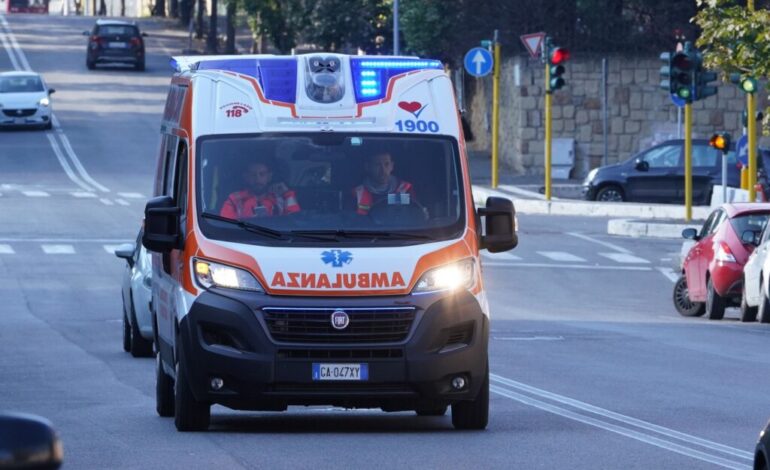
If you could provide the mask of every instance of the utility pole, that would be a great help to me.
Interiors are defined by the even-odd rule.
[[[493,111],[492,119],[493,121],[492,134],[492,188],[497,188],[499,181],[499,172],[498,168],[499,156],[499,94],[500,70],[501,66],[500,61],[501,49],[500,51],[499,31],[495,29],[493,37]]]
[[[394,0],[393,3],[393,55],[399,55],[399,0]]]

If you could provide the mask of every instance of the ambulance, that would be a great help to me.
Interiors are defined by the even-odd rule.
[[[421,416],[442,416],[449,409],[456,429],[484,429],[488,422],[489,392],[488,342],[491,314],[483,285],[480,249],[495,252],[513,249],[518,243],[514,205],[507,199],[489,197],[484,208],[474,206],[466,149],[451,83],[440,62],[412,57],[360,56],[321,53],[286,57],[266,55],[176,57],[161,126],[161,140],[153,198],[146,204],[143,243],[153,257],[152,311],[157,352],[156,410],[161,416],[174,417],[178,431],[207,430],[214,403],[238,410],[283,411],[294,405],[412,411]]]

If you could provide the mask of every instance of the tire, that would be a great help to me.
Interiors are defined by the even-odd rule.
[[[741,316],[740,318],[741,322],[752,322],[756,321],[758,313],[758,307],[749,307],[747,303],[746,304],[745,287],[741,299],[740,312],[741,310]]]
[[[156,410],[159,416],[164,417],[173,417],[175,412],[174,389],[174,380],[163,371],[160,354],[156,354]]]
[[[87,59],[86,65],[89,70],[94,70],[95,68],[95,62],[89,61]]]
[[[489,370],[487,366],[484,382],[476,398],[471,401],[462,401],[452,405],[452,423],[456,430],[482,430],[486,428],[488,423],[489,409]]]
[[[689,298],[688,290],[686,280],[686,276],[683,274],[677,281],[674,286],[673,293],[673,303],[678,313],[683,316],[690,317],[702,316],[705,311],[705,305],[701,302],[692,302]]]
[[[448,407],[444,406],[443,407],[431,408],[422,408],[415,410],[416,414],[419,416],[445,416]]]
[[[51,130],[52,128],[52,121],[50,121],[43,125],[42,128],[44,130]]]
[[[761,294],[762,299],[759,304],[758,317],[758,321],[761,323],[770,323],[770,301],[764,293]]]
[[[123,327],[123,349],[126,353],[131,351],[131,327],[128,321],[127,316],[125,312],[125,306],[123,312],[123,321],[122,319]]]
[[[133,357],[151,357],[153,352],[152,341],[147,340],[142,337],[137,322],[134,308],[132,302],[131,311],[131,333],[130,350]]]
[[[610,202],[621,202],[625,201],[625,197],[623,191],[619,186],[613,185],[609,185],[603,187],[597,192],[595,200],[597,201]]]
[[[707,317],[711,320],[719,320],[723,318],[725,313],[726,303],[725,299],[716,292],[711,278],[709,278],[707,282],[707,292],[706,311]]]
[[[143,61],[136,63],[134,67],[136,71],[144,71],[145,69],[145,62]]]
[[[188,379],[186,376],[186,364],[184,364],[184,356],[180,355],[176,364],[176,379],[174,388],[175,414],[175,425],[178,431],[185,432],[206,431],[210,423],[210,405],[196,400],[189,385]]]

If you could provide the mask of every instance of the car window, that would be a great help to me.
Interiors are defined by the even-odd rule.
[[[767,229],[767,223],[763,229],[760,244],[764,244],[770,237],[770,230]]]
[[[671,146],[663,146],[651,149],[642,156],[643,160],[648,163],[650,168],[674,168],[679,166],[680,150],[679,146],[669,145]]]
[[[40,92],[44,91],[44,86],[40,77],[33,75],[23,75],[21,76],[12,76],[0,77],[0,93],[15,93],[36,92]]]
[[[731,223],[738,237],[742,237],[742,234],[746,231],[751,231],[758,232],[764,229],[770,214],[764,213],[753,213],[735,217],[731,219]]]
[[[718,214],[717,215],[713,221],[708,234],[712,234],[716,232],[724,221],[725,221],[727,217],[726,214],[723,210],[719,210]]]
[[[123,35],[128,36],[138,36],[138,29],[132,26],[116,25],[105,25],[98,27],[98,35],[105,36]]]
[[[692,167],[714,167],[721,163],[719,159],[721,155],[721,152],[707,145],[694,145],[692,149]]]
[[[703,238],[710,233],[710,229],[714,222],[719,216],[721,210],[716,210],[710,214],[706,221],[703,225],[699,234],[699,238]]]

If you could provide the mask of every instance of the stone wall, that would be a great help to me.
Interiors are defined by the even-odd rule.
[[[607,112],[608,116],[607,153],[608,164],[624,160],[638,151],[670,138],[677,138],[677,110],[668,94],[659,87],[662,61],[648,57],[633,58],[610,56],[608,60]],[[515,173],[542,174],[544,158],[544,64],[528,58],[514,57],[505,60],[501,69],[500,156],[502,165]],[[592,168],[603,164],[604,147],[602,99],[602,57],[579,57],[568,61],[564,75],[567,85],[553,94],[553,138],[575,138],[576,148],[574,177],[582,177]],[[693,138],[708,138],[713,132],[726,130],[736,138],[742,134],[741,116],[747,98],[735,86],[718,82],[718,95],[696,102],[693,106]],[[471,150],[488,152],[491,147],[491,110],[492,80],[490,76],[480,79],[465,76],[465,103],[475,139],[470,145]],[[764,109],[767,100],[760,99],[758,109]]]

